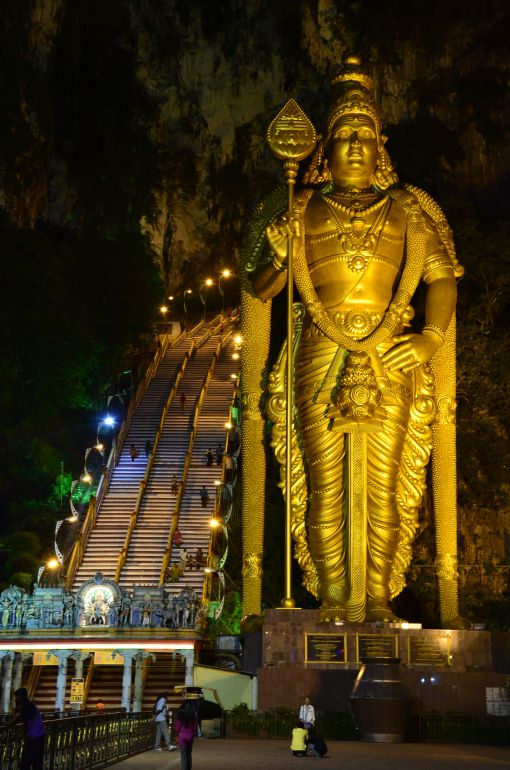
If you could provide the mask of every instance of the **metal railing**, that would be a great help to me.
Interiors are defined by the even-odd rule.
[[[173,538],[179,522],[179,515],[182,501],[185,491],[187,477],[192,457],[195,438],[199,419],[204,399],[205,399],[222,347],[224,341],[220,340],[217,345],[213,355],[197,401],[195,405],[191,431],[189,437],[188,447],[186,451],[185,458],[181,475],[181,482],[175,504],[175,514],[172,518],[172,522],[167,541],[163,554],[162,564],[160,572],[159,586],[164,585],[171,557]],[[201,340],[197,347],[203,344]]]
[[[45,721],[46,734],[44,770],[90,770],[110,765],[147,750],[154,744],[154,725],[151,712],[145,712],[130,714],[116,712],[96,715],[74,717]],[[24,728],[17,725],[10,728],[0,726],[0,767],[4,770],[17,770],[21,769],[24,738]]]
[[[76,538],[75,543],[71,552],[66,571],[65,584],[67,591],[72,588],[77,573],[82,561],[90,535],[96,524],[98,510],[109,485],[114,467],[117,465],[124,442],[131,423],[132,418],[151,380],[169,345],[170,338],[166,336],[163,343],[158,347],[152,360],[147,368],[143,377],[139,383],[134,396],[131,400],[125,417],[118,434],[115,439],[95,497],[91,497],[82,527]],[[185,334],[184,333],[172,341],[172,345],[176,345]]]
[[[163,429],[164,423],[169,409],[182,380],[188,364],[196,346],[193,339],[190,348],[184,355],[183,361],[175,380],[164,405],[154,440],[152,451],[149,456],[144,477],[140,482],[140,486],[135,508],[131,516],[128,529],[123,546],[119,553],[115,576],[115,582],[119,581],[124,566],[126,562],[133,532],[137,524],[140,511],[150,475],[154,464],[154,460]]]

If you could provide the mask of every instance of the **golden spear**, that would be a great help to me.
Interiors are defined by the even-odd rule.
[[[293,413],[293,346],[294,332],[293,309],[293,210],[294,186],[300,161],[306,158],[313,150],[317,142],[317,134],[313,125],[295,100],[290,99],[270,124],[267,133],[267,141],[272,152],[282,162],[288,191],[288,215],[289,227],[287,237],[287,350],[286,383],[286,467],[285,490],[285,597],[282,601],[282,607],[288,609],[296,606],[292,595],[291,569],[292,565],[292,540],[291,529],[292,507],[291,503],[292,481],[292,435]]]

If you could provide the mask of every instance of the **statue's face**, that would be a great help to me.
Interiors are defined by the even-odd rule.
[[[331,135],[329,157],[329,165],[335,182],[341,186],[353,185],[361,187],[366,187],[370,186],[372,176],[376,167],[378,154],[378,143],[375,123],[370,117],[362,114],[342,116],[335,125]]]

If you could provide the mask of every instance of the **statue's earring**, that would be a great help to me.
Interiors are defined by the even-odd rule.
[[[398,177],[392,165],[388,154],[385,148],[384,144],[387,140],[387,136],[381,135],[377,163],[373,176],[373,184],[381,190],[387,189],[398,182]]]
[[[312,158],[312,160],[308,168],[304,174],[302,180],[304,184],[323,185],[331,180],[331,173],[328,166],[327,158],[324,157],[324,146],[321,140],[319,142],[317,148]]]

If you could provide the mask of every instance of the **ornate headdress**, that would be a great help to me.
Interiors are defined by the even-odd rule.
[[[381,119],[373,95],[373,81],[370,75],[362,69],[360,57],[350,54],[344,58],[342,69],[332,80],[332,94],[331,103],[326,122],[326,131],[328,136],[339,117],[346,114],[363,114],[369,116],[374,122],[380,137],[382,128]]]
[[[377,135],[378,147],[378,158],[373,180],[374,186],[382,190],[387,189],[398,182],[398,177],[392,166],[387,152],[384,147],[385,137],[382,133],[382,124],[380,114],[373,95],[373,81],[370,75],[363,70],[360,57],[353,54],[347,54],[344,58],[340,72],[331,81],[332,88],[331,103],[326,120],[326,135],[319,143],[308,169],[303,176],[303,182],[307,184],[318,185],[326,183],[332,178],[325,156],[325,148],[329,142],[333,128],[340,117],[344,115],[361,114],[368,116],[374,121]]]

